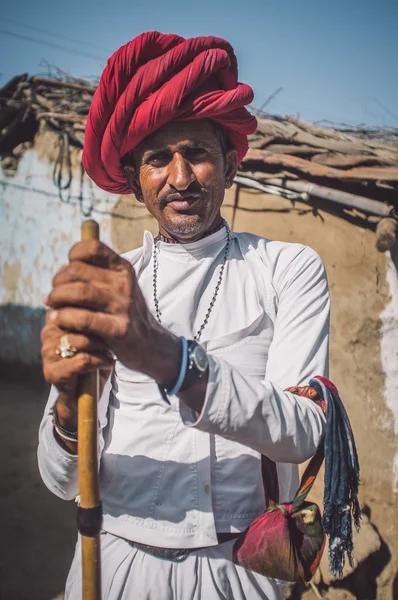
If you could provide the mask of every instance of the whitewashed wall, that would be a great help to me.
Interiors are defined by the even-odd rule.
[[[383,370],[385,374],[385,390],[384,394],[387,406],[390,408],[394,421],[394,431],[396,436],[398,436],[398,275],[396,266],[392,260],[389,260],[387,270],[387,281],[389,285],[390,295],[390,301],[380,316],[382,321],[381,334],[381,358]],[[398,493],[398,449],[395,456],[393,480],[393,490]]]
[[[80,226],[85,217],[81,215],[78,197],[80,190],[80,181],[72,182],[70,204],[62,203],[59,198],[58,191],[52,180],[52,165],[40,159],[34,150],[29,150],[24,156],[14,177],[7,177],[0,170],[0,360],[19,361],[29,365],[39,360],[39,333],[43,322],[44,312],[43,299],[50,289],[52,276],[66,262],[69,249],[80,238]],[[118,198],[95,188],[96,209],[91,216],[100,223],[102,240],[110,245],[110,228],[111,216],[101,213],[111,211]],[[93,191],[86,177],[83,192],[84,204],[88,204]]]

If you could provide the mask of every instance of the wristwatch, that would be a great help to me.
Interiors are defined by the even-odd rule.
[[[200,344],[194,340],[188,340],[188,365],[185,377],[180,389],[182,391],[190,387],[197,379],[202,377],[207,373],[209,366],[208,356]]]

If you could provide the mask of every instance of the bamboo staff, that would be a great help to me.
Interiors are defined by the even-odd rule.
[[[101,596],[100,565],[100,532],[102,517],[102,511],[99,494],[98,473],[98,426],[97,407],[99,384],[99,371],[85,375],[81,380],[79,388],[78,407],[78,465],[80,504],[77,515],[78,529],[81,534],[82,552],[82,594],[83,600],[100,600]],[[99,239],[99,226],[95,221],[89,220],[82,223],[81,232],[82,241],[94,239]]]

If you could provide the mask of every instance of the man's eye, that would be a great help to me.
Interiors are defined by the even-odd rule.
[[[168,156],[164,153],[158,153],[160,154],[155,154],[149,157],[148,159],[148,163],[153,165],[156,166],[161,166],[167,163],[168,159]]]
[[[207,155],[206,149],[198,147],[196,148],[192,148],[188,149],[187,154],[188,157],[192,159],[196,159],[196,160],[205,158]]]

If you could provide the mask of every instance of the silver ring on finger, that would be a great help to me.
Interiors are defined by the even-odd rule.
[[[70,358],[74,356],[77,352],[77,348],[73,346],[69,343],[68,335],[66,334],[61,337],[60,343],[58,347],[55,352],[56,354],[62,358]]]

